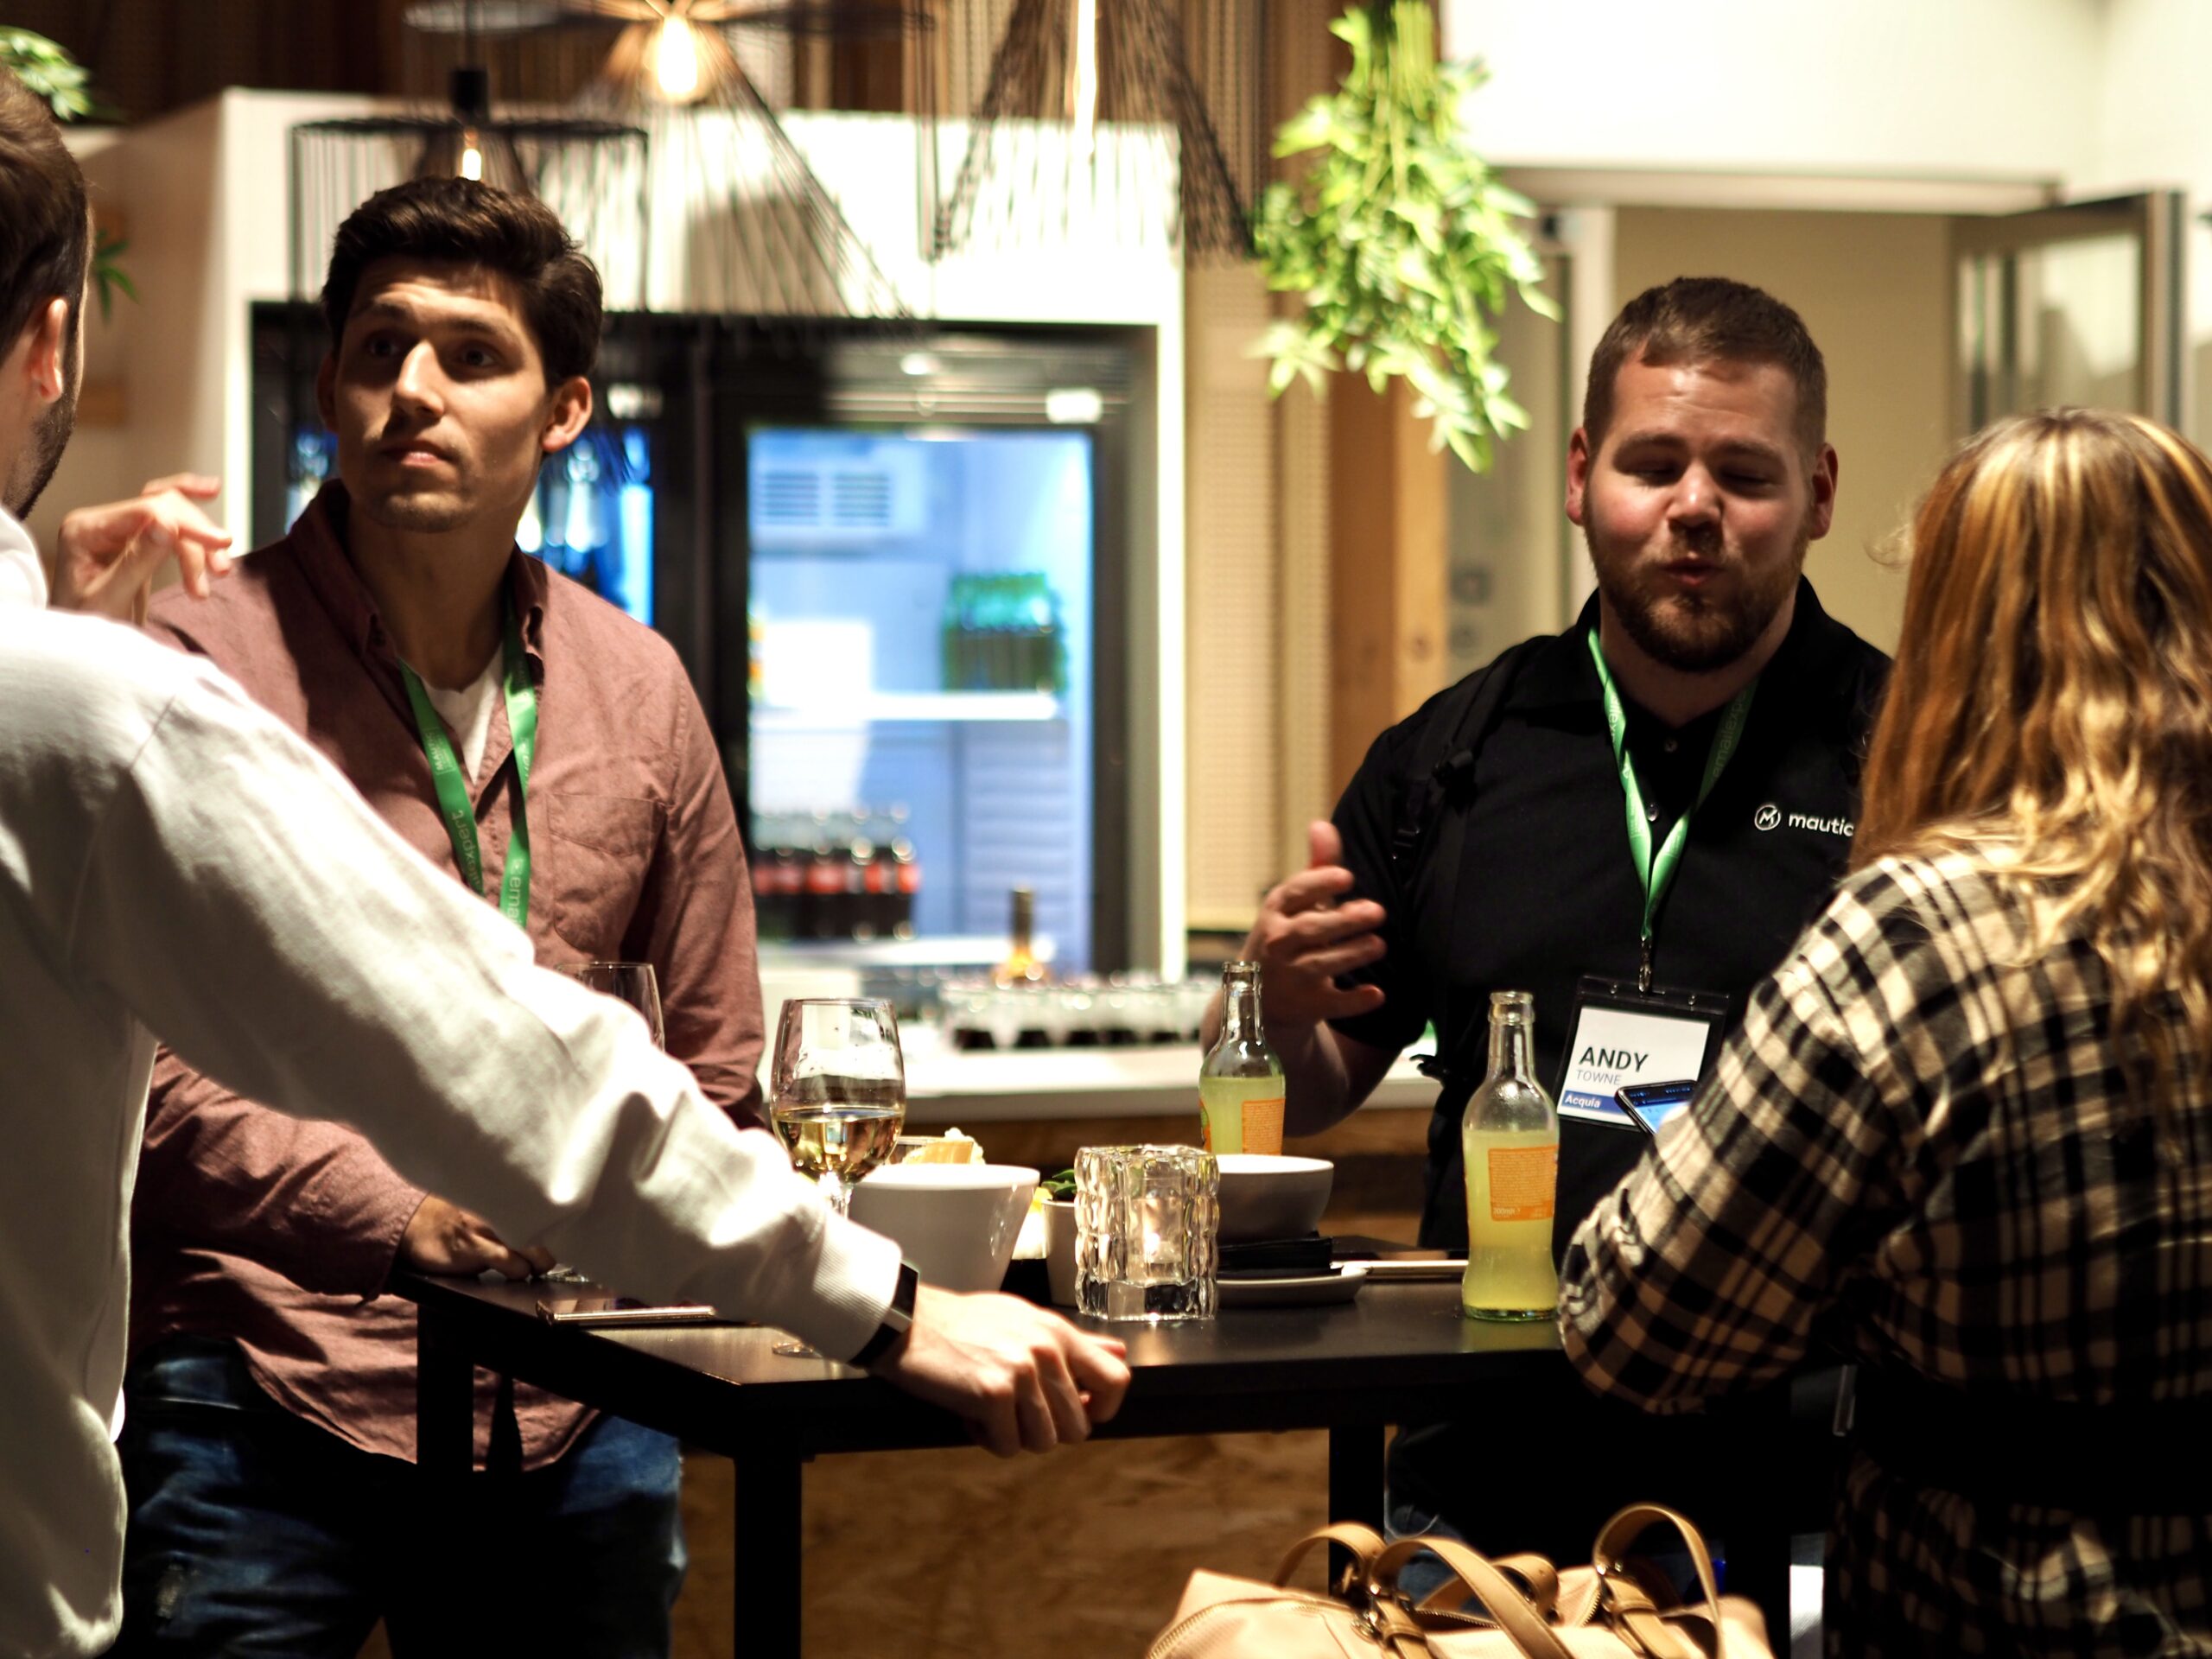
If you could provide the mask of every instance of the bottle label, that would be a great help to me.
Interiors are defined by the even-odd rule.
[[[1554,1215],[1558,1154],[1557,1142],[1538,1147],[1493,1147],[1487,1150],[1491,1219],[1503,1223],[1552,1220]]]
[[[1245,1101],[1241,1103],[1242,1146],[1245,1152],[1274,1155],[1281,1154],[1285,1120],[1286,1097],[1281,1096]]]

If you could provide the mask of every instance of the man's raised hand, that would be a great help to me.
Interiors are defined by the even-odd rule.
[[[1374,963],[1386,952],[1379,931],[1386,917],[1382,905],[1360,898],[1340,903],[1355,884],[1353,874],[1343,866],[1341,837],[1332,823],[1319,820],[1309,824],[1309,867],[1268,892],[1244,946],[1244,956],[1262,966],[1265,1011],[1269,1026],[1310,1025],[1370,1012],[1382,1004],[1384,993],[1373,984],[1338,988],[1337,977]]]
[[[231,570],[232,536],[209,518],[199,505],[219,493],[219,480],[205,475],[181,474],[151,480],[130,500],[79,509],[66,515],[60,524],[54,602],[60,607],[96,613],[133,623],[143,621],[153,580],[164,561],[175,559],[182,585],[194,598],[207,598],[214,581]]]

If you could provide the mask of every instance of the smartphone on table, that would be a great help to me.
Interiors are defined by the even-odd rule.
[[[596,1294],[540,1299],[537,1304],[538,1315],[550,1324],[604,1327],[639,1327],[728,1324],[712,1306],[702,1305],[657,1305],[616,1295]]]
[[[1652,1084],[1627,1085],[1616,1091],[1615,1101],[1637,1127],[1648,1135],[1655,1136],[1662,1125],[1689,1103],[1698,1087],[1694,1080],[1679,1080]]]

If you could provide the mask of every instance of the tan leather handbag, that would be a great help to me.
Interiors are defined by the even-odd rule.
[[[1543,1557],[1526,1554],[1491,1560],[1456,1540],[1412,1537],[1389,1543],[1365,1526],[1339,1524],[1310,1534],[1292,1547],[1269,1584],[1201,1571],[1193,1573],[1173,1619],[1148,1650],[1148,1659],[1773,1659],[1760,1613],[1747,1599],[1718,1594],[1707,1550],[1694,1526],[1673,1510],[1648,1504],[1630,1506],[1605,1524],[1593,1548],[1592,1566],[1560,1572]],[[1699,1603],[1678,1606],[1669,1589],[1630,1561],[1624,1552],[1649,1527],[1672,1524],[1687,1541],[1704,1596]],[[1356,1558],[1330,1596],[1287,1589],[1287,1582],[1310,1549],[1321,1542],[1342,1545]],[[1458,1576],[1415,1605],[1395,1588],[1405,1562],[1423,1548],[1435,1551]],[[1481,1604],[1481,1615],[1459,1611],[1471,1596]]]

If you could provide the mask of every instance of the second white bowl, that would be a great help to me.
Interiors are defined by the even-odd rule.
[[[1226,1153],[1217,1157],[1219,1172],[1219,1239],[1225,1243],[1300,1237],[1316,1231],[1332,1187],[1333,1165],[1325,1160],[1284,1155]]]

